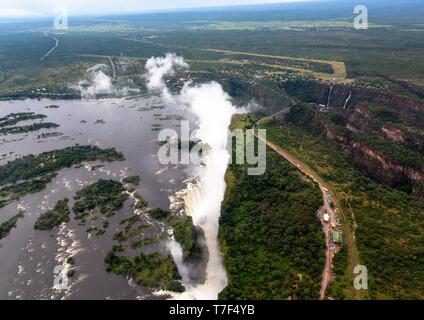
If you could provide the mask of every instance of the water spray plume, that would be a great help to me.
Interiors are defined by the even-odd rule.
[[[183,299],[206,299],[210,300],[217,299],[219,292],[223,290],[227,284],[227,277],[222,261],[218,238],[219,219],[226,188],[225,175],[231,154],[227,152],[228,132],[232,117],[238,111],[232,104],[228,95],[217,82],[213,82],[197,85],[186,83],[178,95],[171,96],[163,80],[164,75],[174,74],[174,67],[188,67],[183,59],[172,54],[167,54],[165,58],[151,58],[145,66],[148,71],[146,75],[147,87],[153,90],[160,90],[165,97],[174,99],[182,104],[190,110],[197,116],[199,125],[198,138],[204,143],[208,145],[209,149],[204,160],[204,165],[198,168],[196,182],[190,185],[185,196],[185,205],[186,211],[193,219],[193,223],[203,230],[209,258],[206,267],[206,278],[204,283],[195,285],[187,282],[189,277],[184,274],[187,270],[182,259],[182,253],[175,242],[168,246],[182,276],[186,291],[178,298]]]

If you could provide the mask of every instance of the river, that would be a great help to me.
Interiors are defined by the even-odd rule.
[[[104,148],[114,147],[125,155],[126,161],[106,163],[93,170],[93,164],[61,170],[44,191],[23,197],[0,210],[0,223],[15,215],[20,208],[25,210],[24,216],[6,238],[0,240],[0,299],[144,299],[155,298],[151,289],[135,285],[123,277],[105,272],[103,258],[112,245],[113,232],[108,232],[100,237],[89,237],[85,229],[74,220],[52,231],[36,231],[33,227],[37,217],[47,209],[53,207],[56,201],[65,197],[72,199],[75,193],[83,186],[91,184],[101,178],[118,180],[129,175],[140,175],[141,182],[137,192],[149,202],[149,206],[169,208],[171,196],[185,187],[185,183],[189,170],[188,166],[176,165],[164,166],[159,163],[157,154],[160,147],[157,141],[158,131],[152,129],[152,124],[159,124],[164,128],[172,128],[178,131],[179,123],[175,114],[190,120],[191,115],[170,102],[164,103],[158,96],[147,96],[129,99],[67,100],[25,100],[0,102],[0,117],[15,112],[33,112],[48,115],[44,121],[57,123],[61,127],[22,134],[0,136],[0,165],[19,157],[63,148],[77,144],[85,145],[89,144]],[[71,281],[68,290],[59,292],[53,288],[55,278],[54,270],[65,255],[74,255],[76,263],[76,275]],[[133,214],[133,210],[127,203],[110,221],[109,231],[115,229],[120,220]],[[40,137],[41,133],[59,132],[62,134]],[[49,105],[58,105],[60,108],[44,108]]]

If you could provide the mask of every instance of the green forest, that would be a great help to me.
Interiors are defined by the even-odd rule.
[[[359,252],[359,262],[368,268],[369,276],[369,292],[362,297],[374,299],[418,299],[424,297],[424,286],[421,280],[424,276],[423,264],[424,242],[424,203],[410,195],[406,193],[375,182],[353,167],[349,160],[336,148],[320,139],[293,125],[276,121],[272,121],[261,125],[268,130],[268,139],[289,151],[311,167],[326,181],[332,186],[339,198],[343,208],[345,222],[351,226],[355,226],[356,242]],[[336,281],[330,288],[330,294],[337,298],[354,298],[356,294],[353,289],[351,264],[345,259],[352,259],[347,252],[336,258],[335,267],[339,271]],[[343,273],[339,272],[342,266],[346,267]]]
[[[318,299],[322,272],[325,261],[323,233],[317,212],[322,204],[322,198],[317,186],[301,174],[290,164],[272,151],[267,150],[267,170],[263,176],[247,176],[247,166],[231,165],[227,174],[228,189],[222,208],[220,223],[220,236],[225,265],[230,283],[220,294],[219,299]],[[238,126],[244,128],[244,122],[237,119]]]
[[[61,169],[78,165],[85,161],[120,161],[124,160],[124,155],[113,148],[109,149],[101,149],[95,146],[84,146],[76,145],[76,146],[45,152],[38,155],[28,155],[8,162],[4,165],[0,166],[0,208],[5,206],[12,201],[16,200],[25,195],[42,191],[52,180]]]
[[[58,226],[63,223],[70,222],[70,210],[68,205],[69,199],[66,198],[58,201],[53,209],[46,212],[40,215],[35,224],[33,229],[40,230],[50,230]]]

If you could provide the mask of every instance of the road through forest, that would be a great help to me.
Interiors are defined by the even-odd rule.
[[[318,184],[322,194],[324,203],[323,207],[320,211],[320,219],[325,237],[326,247],[326,260],[322,276],[322,280],[320,292],[320,298],[321,300],[325,298],[325,294],[329,283],[333,276],[332,269],[332,265],[334,254],[334,247],[331,243],[330,237],[331,225],[337,223],[336,215],[334,210],[329,203],[328,197],[335,199],[334,195],[330,190],[329,186],[319,177],[317,177],[313,171],[305,164],[287,151],[266,139],[264,139],[256,134],[255,128],[259,125],[259,123],[266,119],[273,118],[288,111],[289,107],[279,112],[268,117],[263,118],[257,122],[252,130],[256,137],[266,144],[269,147],[296,167],[305,175]],[[324,211],[328,214],[330,219],[329,222],[324,222],[323,215]],[[337,207],[336,201],[332,203]],[[341,212],[339,208],[335,208],[340,212]]]

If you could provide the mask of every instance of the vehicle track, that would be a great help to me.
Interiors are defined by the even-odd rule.
[[[41,56],[40,61],[42,61],[50,55],[59,45],[59,39],[58,39],[52,35],[49,36],[52,38],[55,42],[55,43],[53,47],[42,57]],[[45,36],[48,37],[49,35],[46,33],[45,32]]]

